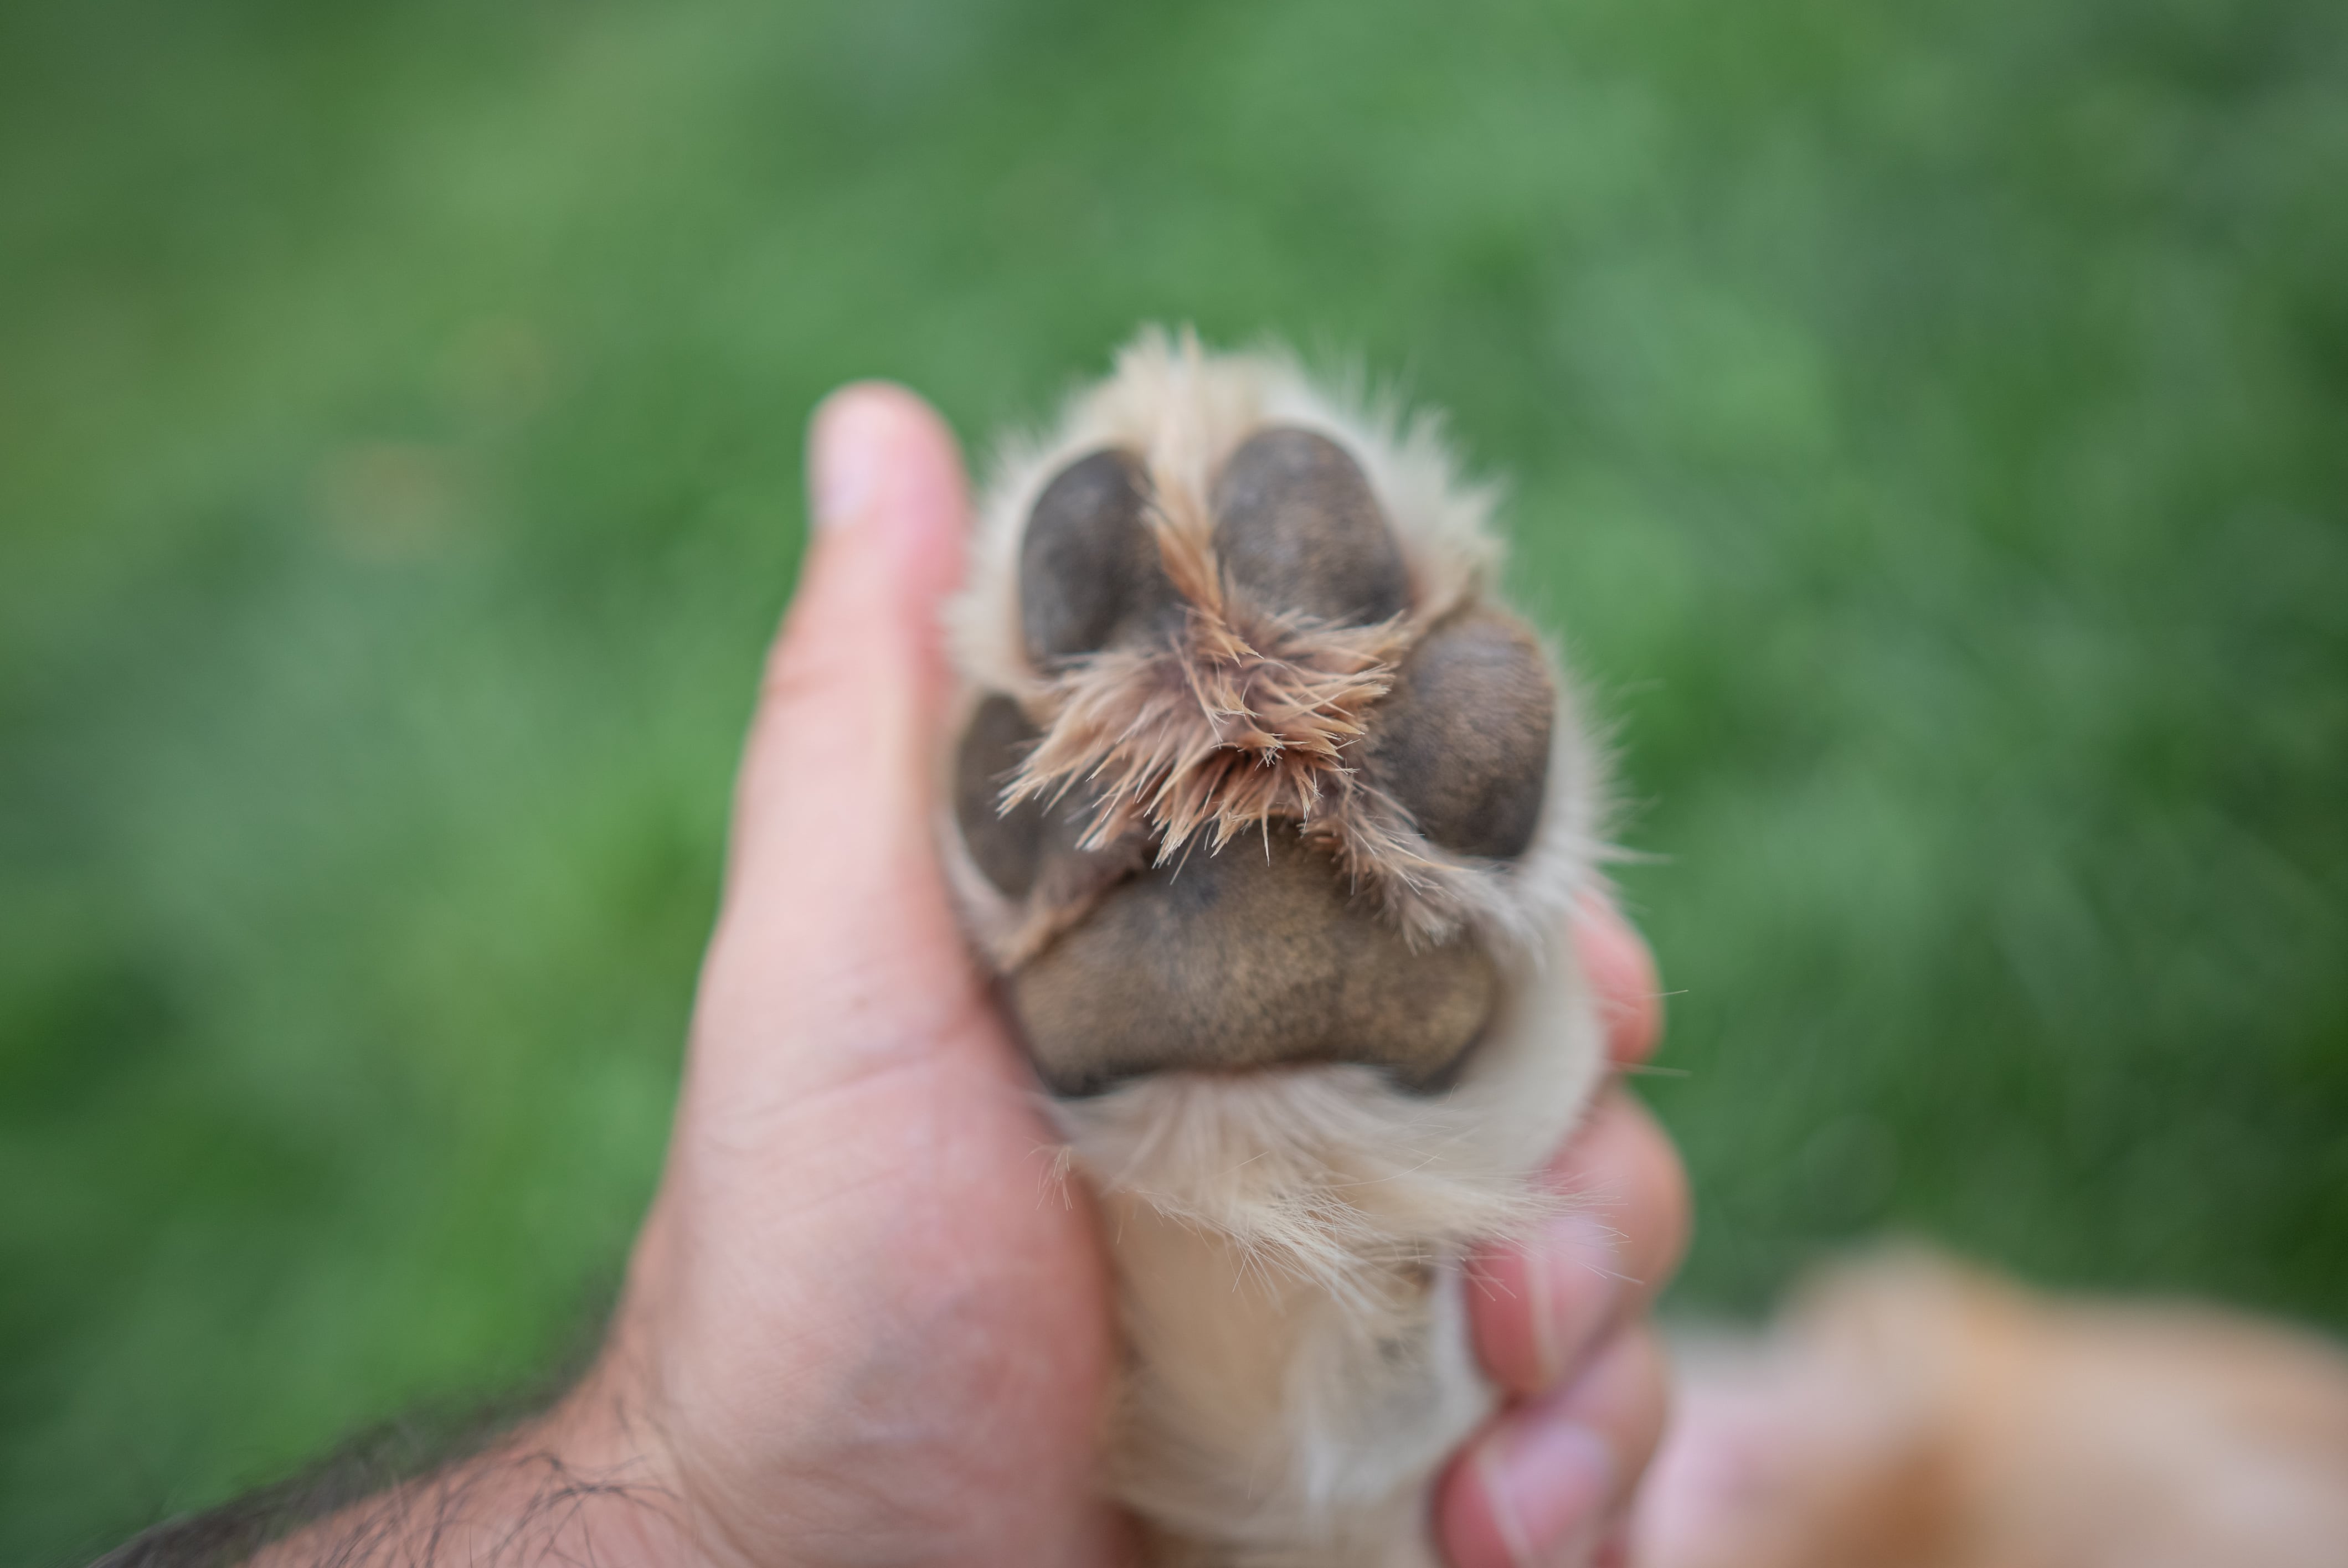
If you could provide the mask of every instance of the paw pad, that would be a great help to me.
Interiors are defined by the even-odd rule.
[[[1166,576],[1148,518],[1147,477],[1139,461],[1130,453],[1105,449],[1066,466],[1047,486],[1033,509],[1021,547],[1019,579],[1020,611],[1028,655],[1038,666],[1096,651],[1117,638],[1146,631],[1178,611],[1180,600]]]
[[[1162,1070],[1235,1071],[1311,1062],[1369,1063],[1409,1089],[1438,1089],[1493,1017],[1502,985],[1495,951],[1547,808],[1559,694],[1547,656],[1525,626],[1478,598],[1479,578],[1442,559],[1461,539],[1398,528],[1363,461],[1330,434],[1267,418],[1202,443],[1191,410],[1161,406],[1162,419],[1063,463],[1001,527],[1016,529],[1012,569],[970,591],[1010,597],[1024,668],[984,673],[955,743],[952,804],[962,854],[983,884],[976,923],[1038,1071],[1055,1092],[1085,1095]]]
[[[1448,621],[1424,639],[1401,664],[1366,741],[1366,770],[1404,807],[1430,843],[1460,855],[1494,859],[1514,858],[1530,846],[1543,802],[1555,715],[1555,694],[1541,649],[1522,625],[1495,612],[1469,612]]]
[[[1398,616],[1408,608],[1408,579],[1400,550],[1366,477],[1354,460],[1327,436],[1302,429],[1273,427],[1252,436],[1233,453],[1215,483],[1212,540],[1220,562],[1232,582],[1263,601],[1341,625],[1368,624]]]

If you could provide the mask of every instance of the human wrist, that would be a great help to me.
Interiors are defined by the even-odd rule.
[[[338,1568],[526,1568],[540,1563],[593,1562],[601,1568],[703,1568],[683,1499],[654,1428],[640,1407],[619,1392],[600,1368],[550,1409],[500,1434],[472,1453],[308,1523],[271,1542],[250,1559],[252,1568],[308,1568],[331,1562]]]

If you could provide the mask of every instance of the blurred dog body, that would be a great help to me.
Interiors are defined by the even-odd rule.
[[[1807,1286],[1766,1335],[1692,1337],[1683,1344],[1680,1413],[1641,1501],[1634,1556],[1638,1568],[2335,1568],[2348,1562],[2348,1354],[2310,1335],[2214,1307],[2047,1298],[1922,1252],[1900,1250],[1833,1270]]]

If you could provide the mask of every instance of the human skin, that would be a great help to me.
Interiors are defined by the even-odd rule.
[[[604,1349],[586,1378],[551,1411],[465,1465],[315,1526],[264,1554],[269,1563],[523,1563],[542,1554],[604,1564],[1096,1564],[1130,1556],[1127,1524],[1096,1498],[1091,1471],[1115,1355],[1108,1263],[1085,1194],[1058,1175],[1034,1082],[958,932],[932,840],[932,751],[949,684],[937,610],[960,579],[969,498],[956,444],[938,415],[903,388],[867,383],[834,394],[810,426],[814,533],[798,589],[767,661],[737,786],[723,906],[703,968],[670,1151]],[[1605,1092],[1553,1169],[1559,1188],[1584,1198],[1529,1244],[1476,1259],[1470,1313],[1479,1357],[1510,1402],[1463,1450],[1436,1491],[1434,1530],[1455,1568],[1598,1560],[1619,1554],[1621,1520],[1663,1426],[1666,1378],[1647,1308],[1678,1260],[1688,1224],[1684,1174],[1666,1137],[1632,1097]],[[1579,910],[1575,935],[1624,1064],[1651,1050],[1662,1021],[1652,957],[1611,905],[1592,897]]]

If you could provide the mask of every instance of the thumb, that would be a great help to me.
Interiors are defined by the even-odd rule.
[[[977,988],[953,922],[932,844],[933,749],[948,682],[938,620],[942,602],[960,579],[968,497],[958,447],[943,419],[909,390],[885,384],[857,384],[828,397],[809,425],[812,534],[798,588],[768,660],[737,785],[726,897],[696,1009],[696,1051],[750,1050],[765,1072],[785,1073],[803,1091],[873,1057],[936,1041],[974,1000]]]

